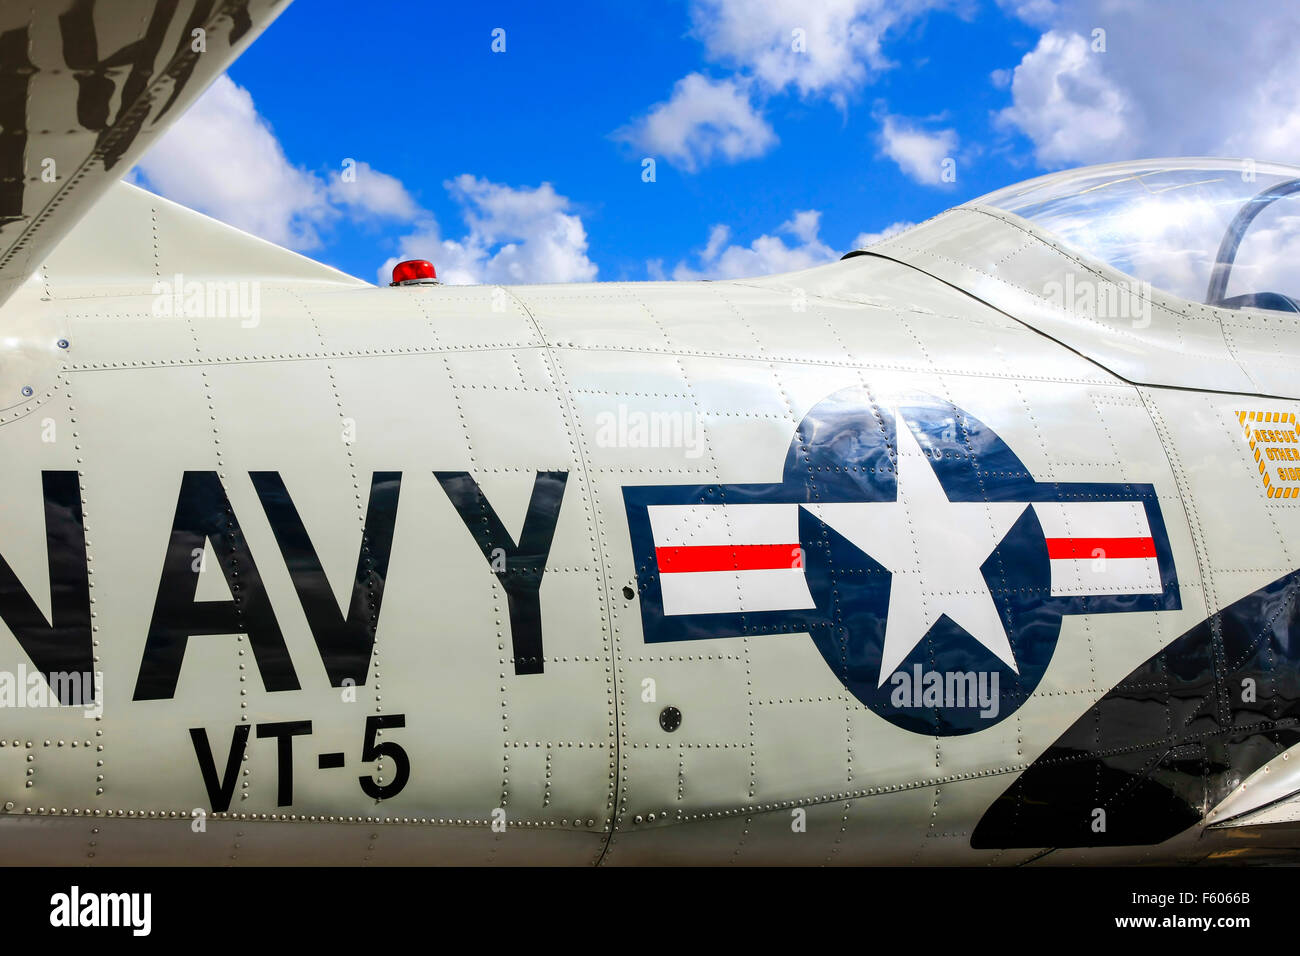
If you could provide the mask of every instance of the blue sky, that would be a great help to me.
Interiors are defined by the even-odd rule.
[[[551,281],[758,274],[832,259],[893,225],[917,222],[964,200],[1043,172],[1091,162],[1194,153],[1295,161],[1293,123],[1252,82],[1226,83],[1204,62],[1207,45],[1226,44],[1261,67],[1256,80],[1295,100],[1294,68],[1267,54],[1274,31],[1249,1],[1232,5],[1157,0],[1139,5],[1103,0],[678,0],[671,2],[453,5],[398,1],[297,0],[140,163],[134,177],[151,189],[373,282],[393,257],[430,257],[450,281]],[[642,181],[645,158],[655,159],[655,180]],[[504,30],[504,53],[492,49],[496,29]],[[355,181],[342,176],[346,159],[355,160]]]

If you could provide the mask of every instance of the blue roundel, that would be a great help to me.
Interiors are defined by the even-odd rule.
[[[928,735],[966,734],[990,727],[1014,713],[1036,689],[1052,659],[1066,614],[1176,609],[1179,605],[1173,561],[1154,488],[1134,483],[1038,483],[998,434],[953,404],[927,396],[892,407],[877,404],[865,388],[847,388],[828,397],[809,410],[793,436],[780,482],[623,488],[641,592],[642,625],[647,643],[806,633],[840,683],[863,705],[900,728]]]

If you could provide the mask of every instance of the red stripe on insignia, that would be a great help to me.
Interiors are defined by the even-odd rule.
[[[710,572],[802,568],[801,547],[797,544],[764,544],[760,545],[723,545],[655,548],[656,559],[660,573]]]
[[[1100,551],[1102,557],[1115,559],[1130,558],[1156,558],[1154,540],[1150,537],[1130,537],[1126,538],[1046,538],[1049,559],[1089,559],[1097,556],[1095,552]]]

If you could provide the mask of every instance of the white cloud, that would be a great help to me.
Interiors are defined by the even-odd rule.
[[[844,95],[865,84],[872,75],[891,66],[881,49],[883,35],[931,9],[955,5],[951,0],[720,0],[694,0],[691,11],[695,34],[704,42],[709,57],[753,76],[767,89],[776,92],[792,86],[802,95],[827,93],[842,103]]]
[[[1005,10],[1044,30],[1035,48],[1024,56],[1012,75],[1012,104],[999,115],[1003,122],[1024,132],[1033,141],[1037,160],[1046,166],[1177,155],[1234,155],[1288,161],[1300,151],[1300,58],[1295,57],[1293,39],[1300,30],[1300,7],[1261,0],[1238,0],[1230,5],[1212,0],[1151,0],[1137,5],[1104,0],[1080,0],[1066,5],[1037,0],[1002,0]],[[1105,51],[1095,50],[1097,29],[1104,30]]]
[[[957,133],[952,128],[928,132],[918,127],[911,121],[901,117],[885,115],[882,120],[880,140],[883,153],[895,162],[905,174],[917,182],[928,185],[943,185],[944,161],[953,157],[958,141]]]
[[[1048,24],[1058,15],[1059,11],[1055,0],[998,0],[998,5],[1004,9],[1007,13],[1034,25],[1044,26]]]
[[[393,263],[406,258],[432,258],[441,278],[448,283],[502,282],[591,281],[598,269],[587,255],[587,236],[580,217],[570,211],[570,201],[545,183],[535,189],[511,187],[464,175],[444,185],[462,207],[468,232],[459,239],[444,238],[435,218],[415,201],[400,180],[354,158],[326,177],[292,163],[248,92],[223,74],[148,152],[132,174],[144,185],[167,197],[274,242],[301,250],[318,247],[328,230],[342,221],[411,223],[412,229],[398,241],[400,253],[380,269],[379,282],[387,284]]]
[[[717,158],[731,163],[761,155],[777,143],[777,138],[771,127],[750,102],[747,84],[733,79],[714,81],[698,73],[691,73],[677,82],[669,99],[652,107],[648,114],[616,134],[616,138],[622,139],[653,156],[663,156],[691,172]]]
[[[662,155],[691,173],[713,161],[735,162],[763,155],[777,144],[777,137],[762,112],[769,98],[793,89],[800,97],[826,96],[843,110],[850,95],[892,65],[882,52],[882,38],[929,11],[942,8],[964,10],[969,0],[693,0],[691,7],[693,33],[703,42],[707,59],[733,70],[733,76],[715,81],[693,72],[677,82],[669,99],[614,135],[654,155]]]
[[[301,249],[319,245],[318,227],[333,216],[325,183],[315,175],[291,164],[271,129],[257,111],[250,94],[223,74],[146,153],[137,168],[149,186],[167,197],[277,243]]]
[[[321,230],[341,217],[408,217],[417,207],[399,181],[358,162],[356,183],[343,183],[336,172],[333,183],[290,162],[269,124],[258,112],[250,94],[223,74],[144,155],[134,172],[138,181],[160,194],[244,230],[288,247],[303,250],[319,247]]]
[[[420,213],[419,207],[399,179],[376,170],[363,161],[351,161],[355,164],[347,169],[337,171],[332,175],[328,191],[329,200],[360,217],[387,218],[410,220]]]
[[[1037,161],[1044,165],[1099,162],[1115,156],[1117,146],[1126,139],[1137,118],[1137,110],[1123,90],[1105,73],[1103,55],[1092,52],[1089,40],[1079,35],[1048,31],[1015,69],[1011,81],[1013,104],[999,114],[1000,121],[1017,126],[1034,141]]]
[[[446,239],[431,216],[418,223],[416,230],[399,240],[399,255],[390,258],[379,270],[379,283],[388,283],[393,265],[402,259],[421,258],[432,260],[441,280],[449,284],[553,282],[581,282],[595,280],[598,266],[587,256],[588,242],[582,219],[571,211],[572,202],[547,183],[535,188],[515,188],[464,174],[444,185],[463,208],[468,232],[462,239]]]
[[[856,250],[864,249],[879,242],[899,234],[913,227],[916,223],[909,221],[898,221],[878,232],[870,233],[860,233],[855,239],[852,247]]]
[[[1226,292],[1229,297],[1248,292],[1273,292],[1283,294],[1300,301],[1300,279],[1294,266],[1300,256],[1300,215],[1281,209],[1287,202],[1283,201],[1269,206],[1247,233],[1239,249]]]
[[[838,258],[838,253],[819,238],[820,212],[815,210],[798,211],[775,231],[792,237],[796,242],[789,244],[779,236],[765,234],[756,239],[748,246],[727,244],[731,234],[727,225],[716,225],[711,229],[706,246],[699,253],[695,267],[679,261],[671,276],[677,280],[712,278],[725,279],[746,278],[813,267]],[[647,264],[651,278],[664,278],[663,262],[655,259]]]

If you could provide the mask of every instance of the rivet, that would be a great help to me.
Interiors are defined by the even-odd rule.
[[[33,392],[33,388],[28,385],[24,385],[21,389],[21,393],[24,397],[28,397],[32,396]]]

